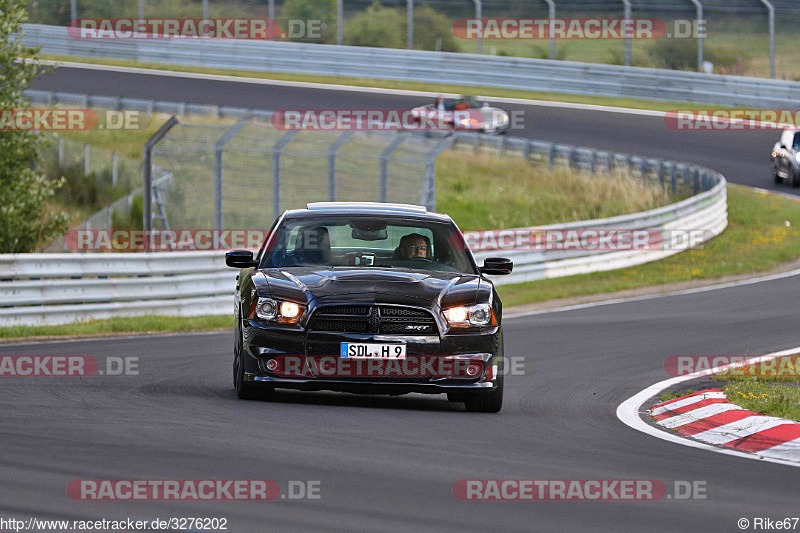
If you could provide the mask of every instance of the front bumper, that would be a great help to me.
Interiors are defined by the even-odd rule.
[[[437,394],[451,392],[490,392],[498,387],[497,377],[502,371],[502,345],[501,328],[495,327],[480,332],[438,335],[393,335],[307,332],[301,328],[291,329],[267,326],[256,320],[246,319],[242,321],[244,377],[245,381],[271,387],[313,391],[326,390],[374,394],[402,394],[410,392]],[[340,342],[385,343],[403,342],[406,347],[406,360],[363,360],[356,371],[354,366],[345,366],[343,361],[356,365],[356,361],[339,358]],[[379,362],[391,367],[390,361],[394,361],[395,368],[402,368],[400,372],[385,372]],[[421,367],[436,369],[431,372],[418,371]]]

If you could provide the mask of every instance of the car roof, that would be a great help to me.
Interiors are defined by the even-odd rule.
[[[298,209],[286,211],[285,216],[291,218],[303,218],[318,215],[335,215],[342,214],[384,216],[402,218],[410,218],[437,221],[452,221],[448,215],[428,211],[424,206],[408,204],[369,202],[317,202],[307,204],[307,209]]]

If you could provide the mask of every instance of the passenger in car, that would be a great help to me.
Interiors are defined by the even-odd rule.
[[[412,233],[402,237],[399,245],[395,252],[396,258],[403,259],[425,258],[426,259],[430,258],[431,247],[428,237],[416,233]]]

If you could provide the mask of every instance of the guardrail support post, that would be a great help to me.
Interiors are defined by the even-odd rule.
[[[769,24],[770,57],[770,66],[771,78],[775,80],[775,12],[774,7],[769,0],[760,0],[767,9],[768,10]]]
[[[89,144],[84,144],[84,175],[87,176],[90,174],[90,148]]]
[[[689,0],[694,4],[696,8],[696,20],[695,29],[699,32],[697,37],[698,41],[698,71],[702,71],[703,67],[703,33],[700,29],[700,24],[703,19],[703,6],[699,0]]]
[[[270,20],[270,27],[268,30],[267,40],[274,40],[274,33],[277,27],[272,27],[272,24],[275,24],[275,9],[274,0],[268,0],[268,17]]]
[[[118,156],[116,152],[112,152],[112,187],[116,187],[118,180]]]
[[[413,25],[413,11],[414,7],[413,0],[407,0],[407,50],[413,50],[413,38],[414,34]]]
[[[143,161],[142,165],[143,183],[143,229],[146,231],[152,231],[152,190],[153,186],[152,169],[152,151],[155,145],[163,139],[172,127],[178,123],[178,120],[174,114],[152,137],[145,142],[143,149]]]
[[[77,0],[70,0],[70,12],[71,20],[73,20],[77,18]]]
[[[280,197],[281,191],[281,167],[280,160],[282,150],[297,134],[299,130],[290,130],[277,141],[272,150],[272,156],[273,178],[272,183],[273,205],[273,214],[275,220],[281,215],[281,201]]]
[[[393,141],[382,151],[380,158],[380,202],[384,203],[388,201],[388,160],[393,152],[406,140],[406,135],[401,133],[397,135]]]
[[[343,0],[337,0],[337,36],[337,45],[343,45]]]
[[[215,229],[219,230],[223,229],[223,202],[224,198],[223,193],[223,152],[226,145],[243,127],[250,122],[246,118],[238,121],[221,135],[215,143],[214,148],[214,179],[215,201]]]
[[[482,52],[482,33],[484,29],[481,21],[482,15],[482,5],[481,0],[472,0],[475,4],[475,18],[480,21],[480,32],[477,39],[476,44],[476,52],[481,55]]]
[[[555,61],[556,57],[556,48],[554,26],[554,22],[556,10],[556,6],[553,0],[544,0],[548,5],[549,28],[550,46],[550,59]]]
[[[336,201],[336,152],[356,133],[352,130],[351,130],[344,133],[331,144],[328,153],[328,191],[329,201]]]
[[[58,141],[58,163],[59,167],[62,167],[64,163],[64,138],[59,136]]]
[[[625,37],[625,66],[630,66],[631,60],[631,39],[630,32],[627,30],[624,31]],[[630,0],[621,0],[624,5],[624,18],[627,24],[631,24],[628,22],[631,18],[631,5]]]

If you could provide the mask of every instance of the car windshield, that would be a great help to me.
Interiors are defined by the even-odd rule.
[[[319,267],[400,268],[477,274],[475,267],[462,236],[453,224],[446,222],[399,219],[360,215],[331,215],[318,217],[286,218],[278,228],[260,264],[262,268]]]
[[[797,132],[794,137],[792,149],[796,151],[800,150],[800,132]]]
[[[474,98],[476,97],[469,96],[461,98],[447,98],[443,100],[444,105],[444,109],[450,111],[458,109],[476,109],[482,106],[481,102],[478,101]]]

